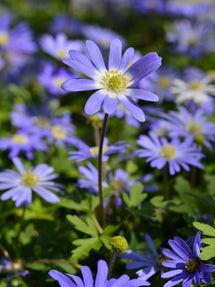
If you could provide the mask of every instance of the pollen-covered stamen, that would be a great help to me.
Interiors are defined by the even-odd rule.
[[[17,144],[26,144],[28,142],[28,138],[26,136],[22,135],[15,135],[12,137],[12,141]]]
[[[169,144],[162,146],[162,149],[160,153],[161,156],[166,158],[168,159],[172,159],[174,158],[176,153],[176,149],[175,146],[173,146]]]
[[[202,145],[202,143],[203,143],[205,139],[203,135],[200,134],[194,137],[196,138],[194,139],[195,141],[198,145]]]
[[[61,86],[65,80],[59,77],[55,77],[53,81],[54,86],[57,88],[61,88]]]
[[[67,133],[65,129],[61,126],[59,125],[55,125],[57,126],[53,126],[52,129],[52,133],[54,138],[57,139],[65,139],[67,135]]]
[[[185,129],[189,132],[194,134],[199,133],[202,131],[203,127],[203,125],[202,124],[197,122],[193,120],[188,120],[186,124]]]
[[[163,254],[159,254],[156,258],[157,264],[158,262],[159,267],[163,267],[162,262],[169,259],[168,257]]]
[[[35,186],[38,183],[40,179],[38,175],[36,175],[36,173],[32,171],[25,171],[22,176],[21,180],[23,185],[27,187],[31,187],[31,188]]]
[[[160,77],[159,81],[158,81],[160,86],[164,88],[168,88],[170,85],[170,81],[168,77],[162,76],[164,77]]]
[[[59,59],[63,59],[67,57],[68,55],[68,51],[65,49],[60,49],[56,54],[56,55]]]
[[[99,147],[91,147],[90,150],[90,154],[93,156],[98,155],[99,151]],[[103,146],[102,152],[103,154],[108,150],[108,146]]]
[[[102,85],[108,90],[115,93],[119,93],[120,92],[128,86],[129,82],[129,78],[116,70],[108,70],[110,71],[106,71],[105,74],[102,79]]]
[[[5,46],[8,44],[9,40],[9,35],[8,34],[4,32],[0,32],[0,46],[4,47]]]
[[[189,85],[192,90],[201,90],[202,88],[202,83],[198,81],[194,81],[189,84]]]
[[[190,272],[190,273],[194,273],[198,270],[200,265],[199,261],[195,258],[189,258],[188,262],[186,262],[185,266],[186,270]]]

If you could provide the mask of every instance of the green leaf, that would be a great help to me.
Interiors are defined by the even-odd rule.
[[[103,235],[105,235],[110,234],[114,232],[118,229],[119,225],[108,225],[104,230],[102,234]]]
[[[78,216],[74,215],[67,215],[67,219],[74,225],[75,229],[80,231],[86,234],[91,235],[98,237],[98,231],[92,219],[89,217],[86,218],[86,222],[79,218]]]
[[[143,202],[143,201],[147,196],[147,194],[145,193],[143,193],[143,189],[144,185],[139,182],[137,182],[133,187],[132,185],[129,196],[125,193],[122,194],[123,199],[125,203],[126,203],[129,208],[133,208],[136,207]]]
[[[200,258],[202,260],[208,260],[214,257],[215,257],[215,241],[213,245],[206,246],[201,249]]]
[[[30,269],[38,271],[41,271],[45,269],[47,265],[44,263],[31,263],[33,264],[29,264],[26,266]]]
[[[73,250],[72,251],[72,258],[75,259],[81,259],[86,257],[92,249],[97,250],[102,246],[101,242],[99,238],[89,238],[85,239],[78,239],[73,241],[73,244],[77,246],[79,246]]]
[[[100,238],[101,241],[106,248],[110,250],[112,248],[110,244],[110,242],[112,238],[111,236],[104,235],[102,234]]]
[[[207,224],[198,222],[193,222],[193,226],[199,230],[202,231],[203,234],[206,235],[210,236],[215,237],[215,228],[214,228],[211,226]]]

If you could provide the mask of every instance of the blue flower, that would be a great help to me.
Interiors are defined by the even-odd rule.
[[[46,164],[40,164],[33,168],[33,167],[26,170],[25,169],[21,161],[17,158],[13,158],[12,160],[18,172],[13,171],[8,169],[0,173],[0,190],[8,190],[1,195],[1,200],[7,200],[11,198],[15,203],[16,207],[21,207],[24,203],[28,208],[32,200],[32,190],[39,195],[49,203],[55,203],[61,201],[55,194],[50,191],[51,190],[59,192],[62,185],[51,181],[59,176],[53,173],[54,169]]]
[[[77,139],[73,139],[71,142],[74,146],[78,148],[78,151],[70,151],[69,154],[72,155],[68,158],[71,160],[76,160],[76,162],[79,162],[89,158],[93,158],[98,157],[99,147],[97,146],[91,147],[89,146],[81,140]],[[106,161],[109,159],[109,155],[115,153],[121,153],[126,152],[126,148],[130,146],[131,145],[126,145],[124,141],[119,141],[111,145],[108,145],[108,139],[106,138],[104,139],[103,150],[103,154],[102,161]]]
[[[163,254],[169,258],[169,260],[163,261],[162,265],[171,269],[160,276],[165,279],[173,278],[168,281],[163,287],[169,287],[174,286],[182,282],[182,287],[190,287],[193,280],[196,286],[200,286],[200,280],[204,283],[209,283],[211,280],[211,275],[210,273],[215,271],[215,265],[201,263],[199,257],[200,253],[200,249],[202,245],[200,237],[202,236],[200,230],[196,235],[194,240],[193,247],[193,252],[190,248],[186,242],[177,236],[172,240],[167,241],[173,250],[167,249],[163,249]]]
[[[165,269],[161,267],[162,258],[162,254],[159,254],[155,247],[153,242],[151,238],[148,234],[144,234],[145,239],[147,243],[151,250],[150,252],[148,249],[141,249],[140,251],[146,254],[146,255],[141,254],[128,249],[125,253],[120,255],[120,258],[131,260],[133,261],[126,264],[126,268],[130,270],[131,269],[135,269],[142,268],[135,273],[139,276],[139,279],[143,280],[147,280],[156,273],[160,270],[163,271],[162,269]]]
[[[99,260],[97,264],[97,272],[96,276],[95,281],[94,281],[91,270],[88,266],[82,266],[81,269],[83,279],[77,276],[69,274],[67,274],[67,276],[56,270],[53,270],[49,271],[49,275],[55,280],[59,282],[60,287],[131,287],[146,286],[150,285],[150,283],[146,281],[137,279],[130,279],[128,275],[123,275],[117,279],[113,278],[109,280],[107,279],[108,273],[108,268],[107,263],[103,260]],[[72,280],[68,278],[71,276]]]
[[[195,146],[191,146],[192,139],[188,139],[184,142],[180,142],[178,138],[174,138],[169,142],[166,138],[162,137],[160,140],[157,135],[150,131],[150,137],[145,135],[140,135],[137,143],[144,148],[136,150],[137,157],[147,157],[146,162],[151,162],[151,167],[161,169],[168,163],[169,165],[169,169],[170,175],[173,175],[181,170],[181,166],[187,171],[191,170],[190,169],[189,165],[196,166],[200,168],[205,168],[199,161],[204,156]]]
[[[122,42],[118,39],[111,40],[108,65],[108,69],[106,66],[99,48],[94,42],[90,40],[86,41],[87,48],[92,61],[89,58],[78,51],[73,50],[69,50],[70,58],[64,59],[64,63],[88,76],[91,79],[70,79],[63,83],[62,88],[68,91],[73,92],[89,90],[98,90],[90,96],[85,105],[85,113],[88,115],[92,115],[98,112],[103,107],[104,112],[107,114],[112,114],[117,108],[119,102],[127,109],[128,109],[135,118],[140,121],[144,121],[145,117],[142,110],[132,98],[151,101],[158,101],[158,97],[151,92],[145,90],[133,88],[133,85],[146,76],[157,69],[161,64],[161,58],[154,52],[146,55],[131,65],[134,52],[134,48],[128,48],[122,56]]]

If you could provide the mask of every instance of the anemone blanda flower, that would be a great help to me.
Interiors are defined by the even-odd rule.
[[[119,255],[119,257],[125,259],[132,260],[132,262],[127,263],[125,267],[129,270],[142,268],[136,272],[136,273],[141,280],[148,280],[148,279],[159,271],[163,272],[163,268],[161,264],[163,258],[162,254],[159,254],[149,234],[145,233],[144,236],[147,243],[151,250],[150,252],[148,249],[140,249],[141,253],[139,252],[135,252],[129,249],[123,254]]]
[[[98,171],[90,162],[86,162],[86,166],[88,167],[82,166],[78,166],[78,169],[81,174],[84,178],[78,179],[77,184],[78,187],[81,188],[86,188],[91,193],[98,193]],[[108,187],[108,183],[107,182],[103,180],[102,182],[103,188]]]
[[[107,263],[103,260],[99,260],[97,264],[97,272],[96,276],[95,281],[94,281],[91,270],[88,266],[83,266],[81,267],[81,271],[83,278],[83,279],[75,275],[67,274],[65,275],[60,272],[56,270],[53,270],[49,271],[49,275],[55,280],[59,282],[60,287],[81,287],[79,286],[86,287],[130,287],[147,286],[151,284],[145,280],[133,279],[130,280],[129,276],[125,274],[120,277],[117,279],[113,278],[109,279],[107,279],[108,275],[108,268]],[[68,278],[70,277],[71,279]]]
[[[215,141],[215,123],[209,122],[204,114],[203,110],[200,109],[193,113],[189,112],[185,107],[179,106],[179,112],[171,111],[167,114],[163,114],[164,119],[163,124],[167,126],[169,135],[172,137],[178,136],[179,137],[181,136],[185,138],[187,137],[191,137],[193,141],[197,142],[200,145],[205,145],[208,149],[212,150],[212,146],[210,141]]]
[[[99,150],[98,146],[89,147],[86,143],[79,139],[73,139],[72,144],[79,150],[75,151],[73,150],[68,153],[72,156],[69,157],[70,160],[76,160],[76,162],[78,162],[89,158],[93,158],[98,157]],[[109,155],[112,154],[117,153],[121,153],[126,152],[126,148],[130,146],[123,141],[119,141],[111,145],[108,145],[108,139],[106,138],[104,139],[103,148],[103,152],[102,161],[106,161],[109,159]]]
[[[151,167],[161,169],[168,163],[169,165],[169,171],[171,175],[173,175],[181,170],[181,166],[187,171],[191,170],[190,169],[189,165],[196,166],[200,168],[204,168],[203,166],[199,161],[204,155],[198,151],[198,150],[195,146],[191,146],[192,142],[190,138],[183,142],[180,142],[178,138],[172,138],[170,142],[164,137],[159,139],[156,134],[150,131],[150,136],[140,135],[137,141],[138,144],[144,148],[142,149],[137,149],[136,153],[138,157],[147,157],[146,162],[150,162]]]
[[[80,51],[83,49],[83,45],[82,41],[76,40],[68,40],[66,34],[62,33],[58,33],[55,38],[51,35],[47,34],[42,36],[40,43],[43,50],[50,55],[60,60],[61,60],[67,56],[69,50],[72,49],[76,49]]]
[[[212,278],[210,273],[215,271],[215,265],[207,264],[202,263],[199,258],[200,252],[200,248],[202,247],[201,238],[201,232],[199,231],[196,235],[194,240],[193,247],[193,252],[190,248],[186,242],[182,239],[176,236],[173,240],[169,240],[168,242],[172,249],[166,249],[168,248],[163,249],[162,253],[170,259],[161,262],[163,266],[170,268],[170,270],[162,274],[161,278],[168,279],[174,277],[168,281],[163,287],[169,287],[174,286],[182,282],[182,287],[190,287],[193,280],[196,286],[200,286],[200,282],[206,283],[210,282]]]
[[[74,78],[78,76],[73,75],[71,72],[69,73],[63,68],[56,69],[55,67],[49,64],[46,64],[42,72],[38,75],[38,81],[39,81],[41,85],[45,86],[50,94],[57,95],[62,95],[67,93],[66,91],[61,88],[62,83],[68,79],[74,76]]]
[[[21,153],[27,154],[25,156],[29,159],[33,158],[34,151],[37,150],[43,150],[43,151],[47,150],[47,147],[43,141],[40,135],[32,134],[28,134],[30,133],[20,131],[8,138],[0,138],[0,148],[1,150],[5,150],[9,149],[9,158],[12,158],[17,156]]]
[[[158,97],[154,94],[152,92],[140,89],[136,89],[131,87],[141,79],[157,69],[161,64],[161,58],[154,52],[148,54],[138,60],[134,64],[130,65],[133,57],[134,52],[134,48],[128,48],[122,56],[122,42],[118,39],[111,40],[108,64],[108,68],[106,67],[100,50],[96,44],[91,40],[87,40],[86,44],[91,60],[89,58],[78,51],[73,50],[69,50],[70,58],[64,59],[64,63],[88,76],[91,79],[71,79],[62,84],[62,88],[68,91],[73,92],[88,90],[98,90],[89,97],[85,105],[85,112],[88,116],[97,113],[102,106],[104,111],[107,114],[112,114],[117,108],[119,102],[126,107],[137,120],[144,121],[145,117],[142,110],[132,98],[137,99],[153,101],[157,101]]]
[[[211,95],[215,96],[215,86],[213,83],[213,78],[208,75],[201,79],[193,79],[189,81],[184,81],[180,79],[176,79],[172,82],[172,86],[170,87],[170,91],[177,96],[175,102],[179,104],[190,100],[199,105],[201,105],[208,100],[208,99]]]
[[[20,207],[24,204],[28,208],[32,200],[32,190],[39,195],[45,200],[50,203],[55,203],[61,200],[53,193],[49,190],[60,192],[60,188],[63,187],[62,185],[53,181],[51,181],[59,176],[53,173],[54,171],[53,167],[49,166],[46,164],[40,164],[35,167],[32,167],[26,170],[23,165],[19,158],[13,158],[12,160],[18,172],[13,171],[8,169],[0,173],[0,190],[8,190],[1,195],[1,200],[7,200],[11,198],[15,203],[16,207]]]

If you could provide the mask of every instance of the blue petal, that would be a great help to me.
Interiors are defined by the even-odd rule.
[[[107,263],[103,260],[99,260],[97,264],[97,273],[95,281],[95,287],[105,287],[106,285],[108,273],[108,268]]]
[[[48,272],[49,276],[53,278],[54,280],[58,281],[59,285],[62,287],[76,287],[76,285],[66,276],[60,272],[56,270],[52,270]]]
[[[128,89],[129,93],[129,97],[132,97],[138,99],[149,101],[159,101],[159,97],[153,93],[149,91],[140,89]]]
[[[114,69],[118,70],[121,62],[122,48],[122,44],[120,40],[119,39],[115,39],[111,41],[110,48],[109,59],[108,66],[109,70]]]
[[[92,115],[98,112],[102,106],[103,105],[103,101],[106,96],[107,95],[100,92],[101,91],[97,91],[89,97],[85,105],[84,110],[87,115]]]
[[[103,58],[103,57],[100,50],[96,44],[92,41],[91,40],[87,40],[86,43],[87,48],[91,58],[95,65],[99,70],[106,70],[105,64]]]
[[[67,91],[73,92],[80,91],[90,90],[94,90],[96,89],[94,80],[88,79],[69,79],[62,84],[62,88]]]
[[[150,53],[141,58],[130,67],[126,72],[126,74],[131,75],[132,78],[131,78],[134,83],[145,77],[152,72],[159,68],[161,64],[161,57],[158,56],[157,53],[153,52],[151,53]]]
[[[116,109],[118,104],[118,100],[117,97],[114,97],[106,96],[104,100],[103,107],[104,112],[108,114],[113,113]]]
[[[133,117],[139,121],[143,122],[145,121],[145,117],[144,113],[140,107],[132,100],[124,96],[120,96],[119,99],[120,103],[125,106],[132,115]]]

